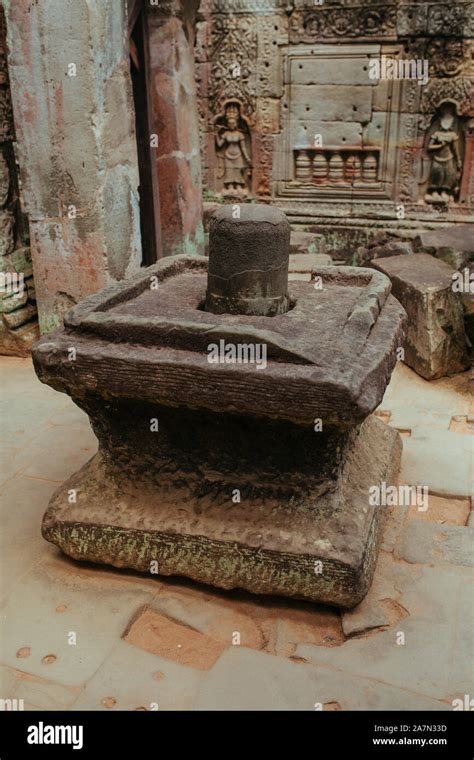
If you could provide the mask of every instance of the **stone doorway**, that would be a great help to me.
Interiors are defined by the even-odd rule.
[[[200,154],[193,54],[196,12],[199,1],[183,2],[175,1],[154,3],[141,0],[130,0],[128,4],[128,33],[130,56],[130,66],[133,94],[139,178],[140,214],[143,265],[147,266],[164,256],[182,253],[203,253],[203,244]]]
[[[141,0],[131,0],[128,7],[128,31],[130,55],[130,66],[135,114],[135,126],[139,175],[140,223],[142,246],[142,265],[147,266],[157,261],[163,254],[161,232],[161,217],[157,170],[153,155],[154,149],[151,136],[152,130],[150,87],[147,74],[149,70],[148,28],[147,19]]]

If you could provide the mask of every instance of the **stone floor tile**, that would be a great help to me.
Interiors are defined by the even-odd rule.
[[[459,433],[467,435],[474,435],[474,420],[466,415],[457,415],[452,417],[450,422],[449,429],[450,431]]]
[[[465,372],[454,377],[431,381],[424,380],[402,362],[397,363],[379,409],[392,411],[391,425],[394,415],[406,415],[405,419],[410,423],[409,427],[416,427],[423,424],[423,418],[425,414],[441,420],[442,415],[446,414],[449,418],[446,430],[453,415],[468,415],[470,406],[469,372]]]
[[[451,648],[447,653],[451,663],[453,675],[452,680],[458,690],[447,695],[450,701],[455,698],[462,698],[466,694],[474,695],[474,669],[473,644],[474,614],[474,588],[472,578],[461,584],[459,592],[459,603],[458,612],[455,622],[455,633]]]
[[[19,681],[13,670],[2,665],[0,665],[0,699],[7,699],[16,696],[16,692],[19,685]]]
[[[208,670],[215,662],[222,653],[226,645],[222,642],[210,637],[191,627],[162,614],[149,607],[144,607],[132,621],[123,637],[126,642],[146,651],[174,661],[180,664],[202,670]]]
[[[33,709],[40,708],[46,710],[66,710],[73,706],[81,691],[81,687],[68,687],[48,680],[35,677],[30,674],[18,671],[18,685],[16,697],[24,700],[25,705],[25,709]]]
[[[47,426],[48,420],[53,410],[49,399],[41,398],[32,398],[27,391],[23,398],[13,399],[9,396],[6,390],[2,386],[2,393],[3,399],[8,399],[9,408],[7,414],[3,414],[2,419],[2,437],[7,444],[14,447],[22,446],[31,439],[31,436]]]
[[[425,511],[420,511],[417,506],[409,506],[408,511],[407,520],[425,521],[437,524],[448,524],[466,526],[471,510],[471,503],[469,498],[447,498],[428,494],[428,509]]]
[[[113,650],[84,688],[74,705],[74,710],[135,710],[140,708],[164,710],[187,710],[192,706],[198,686],[203,676],[203,672],[168,660],[144,651],[123,641],[118,641]]]
[[[4,482],[0,487],[0,547],[4,547],[19,544],[24,547],[24,543],[41,537],[41,524],[43,515],[51,495],[57,489],[57,484],[49,481],[33,479],[20,475]],[[23,548],[22,557],[27,559]]]
[[[198,710],[305,710],[327,709],[336,702],[344,710],[386,710],[390,709],[433,710],[451,709],[449,705],[440,701],[431,700],[403,689],[396,688],[361,677],[357,677],[339,668],[322,665],[315,667],[302,663],[298,664],[285,659],[240,647],[232,647],[227,650],[208,674],[202,680],[194,707]],[[340,652],[341,648],[326,651]]]
[[[66,446],[78,453],[83,450],[91,456],[97,451],[97,440],[88,422],[87,418],[63,424],[55,423],[46,429],[41,431],[38,435],[34,435],[28,442],[28,449],[38,451],[41,447],[55,450],[62,449]],[[57,415],[53,419],[60,419]]]
[[[39,533],[37,537],[22,543],[18,541],[2,547],[0,551],[0,610],[3,608],[9,596],[13,592],[16,585],[22,577],[31,572],[36,565],[46,557],[56,551],[51,545],[44,541]],[[0,621],[3,619],[1,611],[0,613]]]
[[[93,574],[72,561],[58,555],[38,565],[23,576],[14,587],[1,610],[2,635],[0,641],[1,662],[11,667],[18,667],[17,651],[23,647],[30,647],[30,657],[21,660],[21,667],[25,672],[67,686],[77,686],[90,678],[112,649],[126,628],[130,619],[138,609],[152,599],[154,592],[147,586],[142,587],[110,572],[106,578],[98,572]],[[76,637],[76,644],[68,644],[72,632]]]
[[[23,445],[19,444],[14,447],[4,446],[0,456],[0,485],[2,486],[16,476],[20,475],[25,468],[32,462],[32,454],[29,452],[26,441]]]
[[[412,583],[413,571],[403,563],[396,563],[390,554],[382,551],[379,556],[372,585],[363,601],[353,609],[342,612],[342,628],[346,637],[356,636],[387,628],[394,625],[410,614],[399,601],[405,588]]]
[[[471,497],[473,490],[473,470],[468,451],[466,447],[466,440],[470,437],[448,431],[439,431],[434,435],[427,437],[412,433],[411,437],[403,439],[403,448],[400,478],[400,482],[428,487],[430,493],[443,496],[466,497]]]
[[[180,621],[229,646],[238,638],[241,646],[289,657],[294,654],[297,644],[302,641],[323,646],[337,646],[343,643],[344,637],[342,631],[340,614],[337,609],[282,598],[252,595],[245,592],[234,591],[230,593],[204,586],[200,587],[185,581],[174,581],[170,583],[163,582],[151,606],[163,614]]]
[[[459,673],[468,668],[471,660],[471,650],[467,649],[451,654],[455,639],[456,621],[459,614],[460,590],[472,574],[464,568],[440,567],[433,568],[426,566],[414,565],[412,582],[405,587],[398,600],[410,615],[382,633],[367,637],[349,639],[341,648],[331,649],[302,645],[298,647],[296,654],[315,665],[330,665],[358,676],[377,679],[384,683],[393,685],[434,699],[445,700],[448,694],[457,693],[464,682],[459,680]],[[403,640],[399,633],[404,634],[404,644],[396,642]]]
[[[450,563],[455,565],[474,566],[474,528],[463,526],[445,524],[441,526],[433,523],[412,521],[406,525],[397,543],[394,554],[405,562],[427,564]]]
[[[387,518],[383,528],[381,543],[381,550],[388,552],[392,552],[399,535],[403,529],[408,513],[408,506],[399,504],[389,507],[385,507],[387,510]]]
[[[66,448],[59,446],[55,448],[45,449],[40,449],[39,447],[35,450],[28,448],[25,458],[28,457],[29,461],[20,473],[31,478],[50,481],[59,484],[79,469],[96,453],[97,447],[93,445],[75,448],[70,446]]]

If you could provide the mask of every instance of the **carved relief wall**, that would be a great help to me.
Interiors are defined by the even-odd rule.
[[[237,162],[247,169],[246,194],[257,199],[275,199],[291,216],[341,215],[396,217],[400,203],[407,218],[464,218],[474,210],[473,170],[474,138],[473,63],[474,3],[459,0],[447,2],[399,2],[309,0],[203,0],[198,18],[196,53],[204,180],[208,192],[223,196],[228,195],[222,179],[233,163],[223,155],[215,127],[228,102],[233,102],[246,126],[246,141],[236,135],[237,145],[248,145],[248,162],[242,155]],[[374,61],[383,67],[374,77]]]

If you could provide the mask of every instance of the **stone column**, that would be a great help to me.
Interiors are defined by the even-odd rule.
[[[0,6],[0,354],[23,356],[28,355],[32,344],[39,338],[35,289],[33,280],[30,251],[28,245],[28,223],[21,210],[16,160],[14,145],[15,137],[6,53],[6,29],[3,8]]]
[[[46,3],[33,3],[29,0],[4,0],[7,23],[10,78],[26,211],[29,215],[32,253],[41,330],[46,333],[61,323],[63,312],[77,301],[111,281],[124,279],[140,266],[141,248],[139,227],[138,176],[132,95],[130,77],[125,1],[50,0]]]
[[[153,132],[157,134],[156,163],[159,184],[163,250],[164,255],[181,254],[204,254],[204,234],[202,220],[202,196],[201,163],[193,49],[194,18],[198,3],[193,0],[161,0],[155,3],[151,0],[146,0],[149,35],[149,77],[151,97],[151,117]]]

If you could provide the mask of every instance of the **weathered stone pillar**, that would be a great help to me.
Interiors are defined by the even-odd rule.
[[[181,254],[204,254],[204,234],[202,220],[202,196],[201,161],[193,52],[193,33],[194,17],[198,3],[194,0],[161,0],[156,4],[147,1],[149,40],[149,77],[151,97],[151,119],[154,133],[159,137],[156,151],[157,173],[159,182],[163,249],[164,255]]]
[[[14,146],[15,137],[6,53],[6,28],[3,8],[0,6],[0,354],[23,356],[28,355],[32,345],[38,338],[38,326],[35,289],[33,279],[30,251],[28,245],[28,223],[21,210],[16,160]]]
[[[138,181],[133,105],[130,78],[125,0],[111,3],[106,0],[51,0],[47,3],[32,3],[28,0],[5,0],[9,53],[9,64],[16,132],[19,148],[25,204],[30,221],[31,242],[41,330],[46,333],[62,322],[62,314],[69,306],[111,281],[123,279],[140,266],[141,248],[139,228]]]

